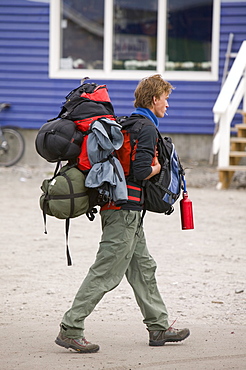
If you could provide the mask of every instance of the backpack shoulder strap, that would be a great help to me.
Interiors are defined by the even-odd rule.
[[[122,129],[131,130],[131,132],[139,132],[144,125],[154,125],[152,121],[146,117],[142,115],[138,114],[133,114],[129,117],[125,117],[125,116],[117,118],[117,122],[121,124],[122,128]]]

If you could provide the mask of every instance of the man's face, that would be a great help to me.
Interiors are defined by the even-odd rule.
[[[156,117],[160,118],[164,117],[164,115],[166,111],[169,106],[168,101],[169,96],[165,93],[163,93],[158,100],[156,97],[153,97],[153,102],[152,111],[156,116]]]

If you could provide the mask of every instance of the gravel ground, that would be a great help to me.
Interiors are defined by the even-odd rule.
[[[246,207],[245,174],[238,172],[228,190],[216,190],[218,175],[215,167],[200,163],[184,163],[189,197],[193,201],[195,230],[183,231],[180,226],[179,201],[175,204],[175,211],[170,217],[147,212],[144,222],[148,247],[158,266],[156,275],[160,291],[168,308],[171,322],[176,319],[175,327],[189,327],[192,335],[182,343],[167,345],[161,348],[148,347],[148,336],[131,289],[125,280],[114,290],[106,295],[86,321],[86,338],[101,345],[100,353],[82,356],[57,346],[54,342],[62,315],[70,306],[74,296],[88,269],[94,260],[101,234],[99,215],[92,223],[83,216],[73,220],[71,224],[69,242],[73,263],[71,267],[66,267],[64,222],[51,217],[47,221],[48,235],[44,234],[42,214],[37,203],[41,194],[40,186],[44,178],[50,178],[54,169],[54,164],[43,169],[20,166],[0,169],[1,217],[1,246],[0,253],[1,281],[0,290],[2,299],[0,309],[0,323],[1,329],[0,356],[1,370],[61,370],[90,369],[127,370],[139,369],[168,370],[219,370],[244,369],[246,357],[245,321],[246,303],[246,272],[245,225]]]

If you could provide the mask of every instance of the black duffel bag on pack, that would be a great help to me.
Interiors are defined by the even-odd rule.
[[[77,129],[76,125],[73,121],[66,119],[59,118],[49,121],[42,126],[39,131],[36,138],[35,143],[36,149],[39,155],[45,159],[49,162],[55,162],[75,159],[78,157],[81,151],[81,146],[83,139],[83,133]]]

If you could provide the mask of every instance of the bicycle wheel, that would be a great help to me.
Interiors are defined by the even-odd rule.
[[[25,149],[25,142],[23,137],[21,133],[14,128],[10,127],[2,127],[2,130],[4,138],[4,145],[0,145],[0,166],[4,166],[7,167],[12,166],[18,162],[22,157],[24,153]]]

